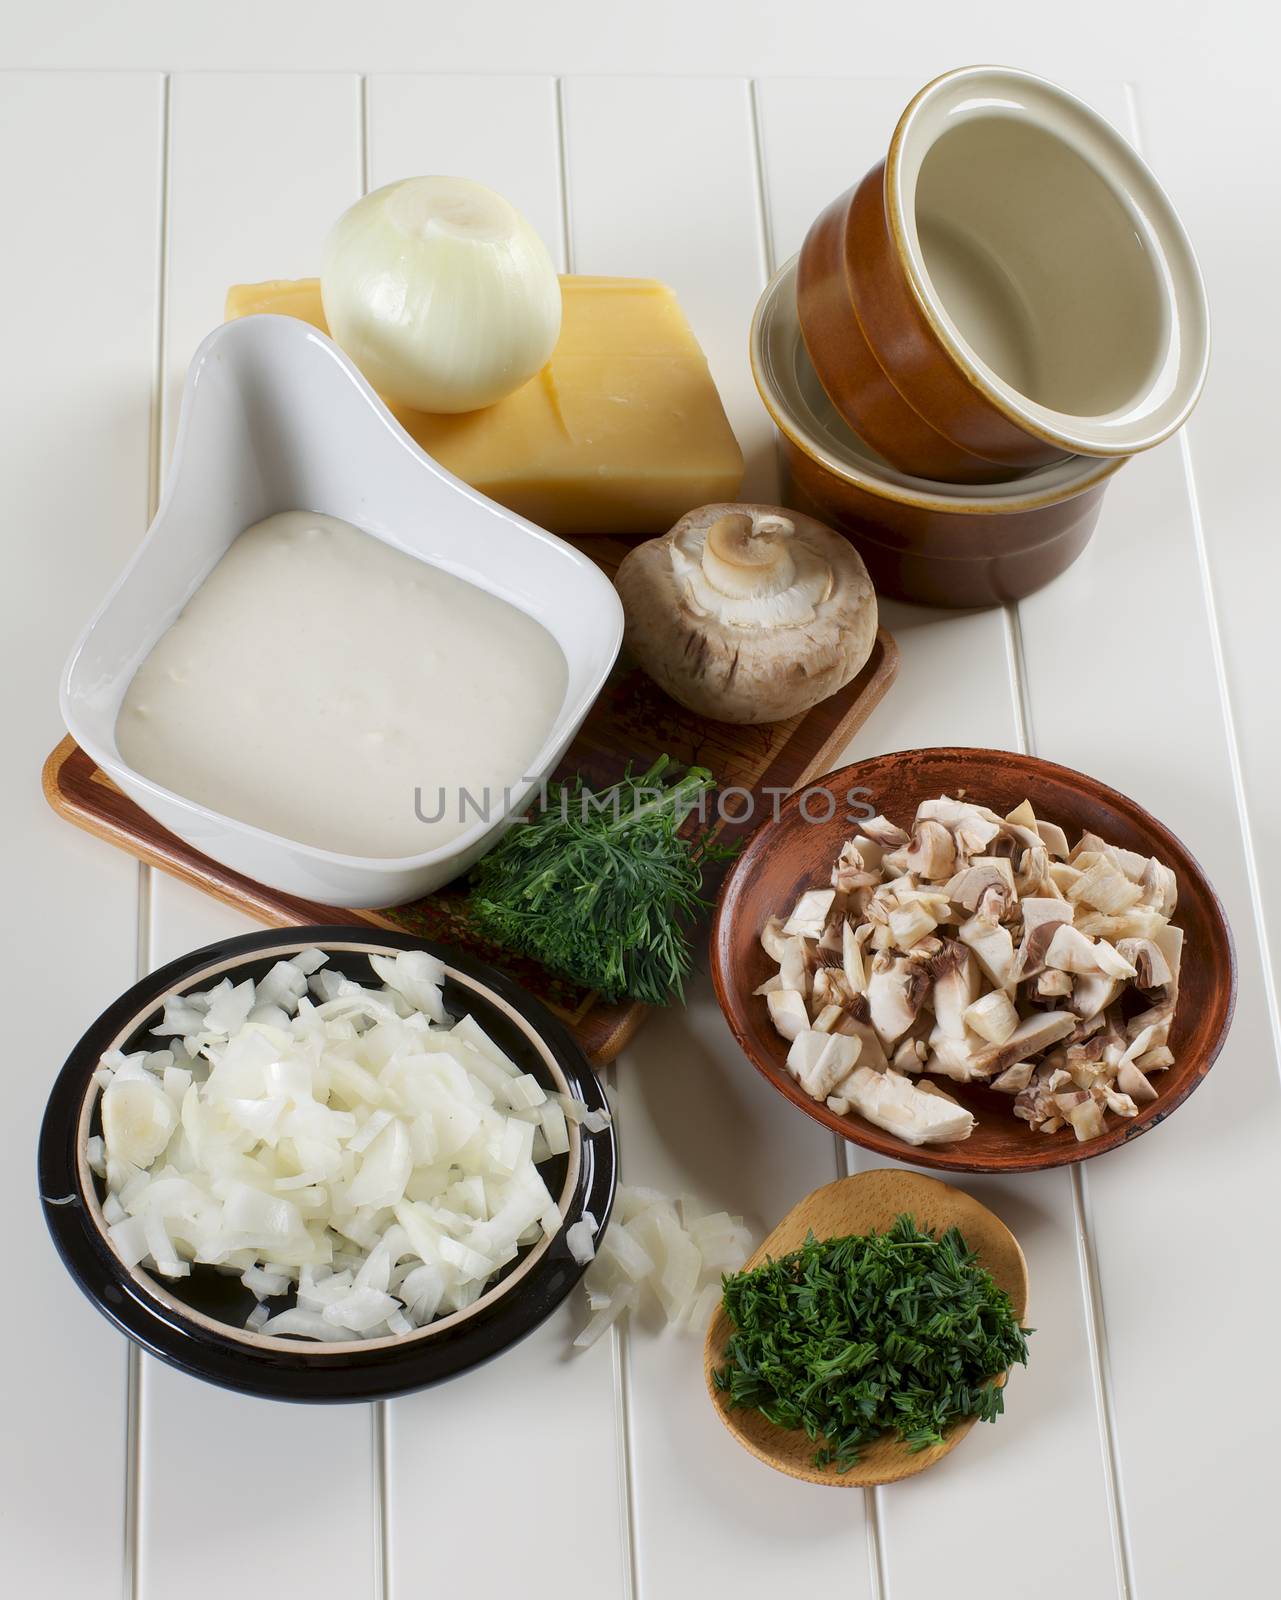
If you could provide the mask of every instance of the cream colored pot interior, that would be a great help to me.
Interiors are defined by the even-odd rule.
[[[1082,103],[1038,78],[1001,69],[964,69],[923,90],[901,121],[887,167],[886,191],[890,217],[914,291],[939,337],[994,403],[1034,432],[1085,453],[1110,454],[1138,450],[1166,436],[1185,418],[1202,386],[1208,339],[1203,289],[1192,249],[1162,190],[1124,139]]]

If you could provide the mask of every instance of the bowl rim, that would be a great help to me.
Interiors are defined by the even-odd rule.
[[[1091,457],[1077,455],[1022,475],[1012,472],[1009,481],[983,485],[942,485],[886,467],[886,476],[876,472],[870,462],[853,462],[835,454],[807,431],[786,405],[774,376],[778,341],[789,333],[779,320],[787,304],[795,302],[795,281],[799,256],[795,254],[776,270],[756,303],[749,335],[749,355],[753,378],[763,404],[782,435],[813,462],[846,483],[873,496],[922,511],[999,516],[1033,511],[1072,500],[1102,483],[1123,466],[1129,456]],[[793,342],[804,348],[798,319]],[[976,489],[1005,490],[1009,493],[976,493]],[[1044,479],[1059,474],[1059,481],[1046,485]],[[1061,475],[1070,470],[1076,475],[1063,480]]]
[[[64,664],[59,682],[59,708],[66,728],[100,768],[133,794],[144,794],[185,815],[197,828],[219,827],[321,867],[360,872],[411,873],[463,858],[468,850],[518,815],[551,769],[601,691],[621,648],[624,619],[621,604],[610,580],[592,559],[567,541],[483,495],[435,461],[406,432],[348,356],[327,335],[293,317],[262,313],[223,322],[206,336],[191,359],[184,384],[174,445],[159,502],[145,535],[78,636]],[[387,447],[405,451],[425,472],[476,508],[519,529],[580,571],[597,590],[601,605],[601,666],[585,678],[576,697],[570,698],[575,666],[565,645],[573,630],[561,637],[543,624],[567,660],[566,692],[540,747],[526,764],[532,774],[514,778],[503,794],[511,800],[500,813],[480,818],[445,843],[403,857],[355,855],[307,843],[225,813],[172,789],[138,771],[123,758],[114,741],[114,721],[133,674],[123,678],[108,743],[99,737],[81,714],[76,689],[78,667],[92,637],[165,531],[195,430],[196,399],[204,373],[225,361],[224,347],[259,344],[267,350],[270,340],[321,349],[331,362],[338,381],[347,381],[353,406],[361,405],[384,431]],[[352,522],[363,533],[427,565],[436,565],[428,555],[371,527]],[[150,646],[153,650],[169,624],[153,631]],[[188,842],[202,849],[199,837],[188,835]]]
[[[1200,1085],[1220,1054],[1230,1032],[1235,1010],[1238,978],[1235,942],[1222,903],[1197,858],[1168,827],[1130,797],[1081,771],[1041,757],[987,747],[939,746],[887,752],[842,766],[794,792],[747,838],[721,888],[709,940],[709,963],[716,999],[738,1046],[759,1073],[791,1103],[840,1136],[887,1158],[952,1173],[1003,1174],[1042,1170],[1079,1163],[1118,1148],[1163,1122]],[[735,1001],[740,991],[727,968],[732,902],[741,880],[751,871],[754,850],[816,787],[838,789],[853,786],[872,764],[909,758],[980,764],[993,759],[1037,772],[1074,787],[1084,785],[1094,798],[1121,812],[1152,837],[1156,849],[1186,860],[1222,933],[1227,979],[1217,1032],[1197,1071],[1176,1091],[1164,1092],[1135,1118],[1116,1121],[1094,1140],[1062,1142],[1055,1135],[1028,1146],[1027,1155],[993,1162],[965,1154],[967,1141],[960,1141],[953,1153],[940,1146],[910,1145],[853,1113],[841,1116],[810,1096],[787,1074],[781,1059],[764,1061],[737,1022]],[[972,795],[981,792],[980,783],[967,786]]]
[[[951,69],[924,86],[905,108],[893,133],[886,158],[884,192],[886,224],[909,291],[937,341],[974,389],[1015,427],[1064,450],[1105,459],[1123,457],[1154,447],[1180,428],[1197,404],[1206,379],[1210,349],[1209,309],[1203,275],[1193,245],[1167,193],[1133,144],[1106,118],[1063,87],[1023,69],[981,64]],[[1044,130],[1050,132],[1094,170],[1135,222],[1136,230],[1154,250],[1157,280],[1164,286],[1167,327],[1166,352],[1191,347],[1192,357],[1165,406],[1142,405],[1139,422],[1122,429],[1117,414],[1073,415],[1036,402],[999,376],[971,347],[946,310],[923,259],[915,219],[915,176],[920,164],[912,155],[914,139],[934,139],[920,127],[939,105],[955,119],[958,107],[950,103],[984,82],[996,85]],[[1083,146],[1094,142],[1125,175],[1124,186],[1110,177]],[[1114,425],[1101,432],[1098,424],[1111,418]],[[1142,424],[1164,412],[1164,420]]]
[[[167,1362],[208,1381],[266,1397],[317,1401],[370,1399],[423,1387],[486,1360],[533,1331],[567,1296],[587,1268],[567,1251],[565,1229],[589,1210],[596,1219],[598,1239],[608,1223],[617,1180],[617,1150],[612,1123],[596,1134],[580,1126],[572,1130],[566,1176],[556,1203],[563,1225],[553,1238],[543,1238],[469,1307],[403,1335],[322,1344],[250,1333],[191,1307],[152,1273],[125,1265],[109,1240],[84,1146],[99,1091],[91,1076],[104,1050],[116,1048],[162,1008],[164,998],[229,970],[313,948],[354,953],[425,949],[445,962],[448,978],[503,1012],[525,1035],[557,1083],[598,1111],[610,1108],[584,1054],[560,1022],[511,980],[472,957],[394,929],[321,925],[264,930],[202,947],[177,958],[130,987],[90,1025],[69,1054],[51,1089],[39,1136],[38,1175],[42,1207],[55,1247],[80,1290],[127,1336]]]

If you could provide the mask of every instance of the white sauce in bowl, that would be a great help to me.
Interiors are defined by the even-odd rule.
[[[542,625],[506,602],[333,517],[287,511],[254,525],[237,538],[136,673],[115,725],[119,754],[140,774],[219,813],[293,840],[346,855],[395,859],[435,849],[474,825],[488,789],[488,813],[495,822],[507,808],[502,793],[525,775],[559,714],[567,682],[566,662],[554,638]]]

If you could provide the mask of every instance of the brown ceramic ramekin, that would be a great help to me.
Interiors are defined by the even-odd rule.
[[[1002,603],[1029,595],[1063,572],[1085,547],[1097,521],[1108,479],[1125,458],[1094,459],[1074,456],[996,484],[947,484],[910,477],[884,462],[838,416],[813,369],[800,334],[795,289],[797,263],[793,259],[774,277],[757,306],[751,333],[751,359],[756,385],[784,440],[796,502],[844,532],[859,549],[877,589],[884,594],[931,606],[970,608]]]
[[[802,249],[798,282],[800,321],[814,367],[836,410],[880,455],[904,472],[953,484],[994,482],[1081,454],[1114,459],[1151,447],[1182,425],[1201,391],[1208,357],[1208,313],[1196,258],[1168,198],[1126,140],[1086,105],[1042,79],[1010,69],[975,67],[948,73],[920,92],[899,121],[887,158],[816,218]]]

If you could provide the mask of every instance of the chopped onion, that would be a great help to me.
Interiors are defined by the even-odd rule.
[[[577,1262],[584,1265],[594,1259],[596,1253],[595,1240],[598,1225],[595,1216],[589,1211],[584,1213],[583,1218],[570,1226],[566,1232],[566,1242],[573,1258]]]
[[[585,1282],[592,1317],[574,1342],[579,1349],[591,1346],[621,1314],[640,1304],[645,1291],[651,1291],[661,1304],[668,1323],[698,1330],[705,1328],[721,1298],[721,1273],[741,1269],[750,1252],[750,1237],[740,1220],[722,1212],[696,1217],[688,1200],[679,1205],[655,1189],[618,1186],[612,1224],[600,1242]],[[574,1227],[566,1236],[573,1248]]]
[[[106,1182],[103,1210],[109,1237],[121,1260],[171,1278],[185,1276],[197,1262],[237,1275],[260,1303],[245,1325],[258,1332],[330,1341],[399,1335],[472,1304],[518,1251],[561,1229],[562,1215],[537,1169],[536,1159],[569,1150],[567,1096],[549,1096],[467,1017],[454,1025],[443,1010],[441,963],[420,950],[370,958],[379,986],[366,987],[325,966],[324,952],[313,950],[275,964],[260,982],[223,980],[205,993],[168,997],[157,1033],[172,1041],[167,1050],[104,1055],[94,1076],[101,1089],[103,1132],[87,1145],[90,1164]],[[585,1217],[569,1248],[590,1248],[596,1222]],[[295,1302],[272,1317],[263,1302],[292,1294]]]

